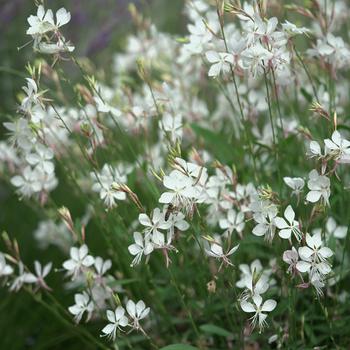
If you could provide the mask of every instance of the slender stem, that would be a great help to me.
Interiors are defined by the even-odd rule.
[[[319,100],[316,87],[315,86],[311,75],[303,60],[303,59],[299,53],[294,44],[294,51],[304,70],[312,87],[313,92],[316,99],[319,104]]]
[[[277,107],[279,118],[281,131],[283,136],[284,125],[283,127],[283,122],[280,105],[279,96],[276,82],[275,73],[274,69],[271,69],[272,73],[274,88],[275,95]]]
[[[274,148],[276,153],[277,145],[276,136],[273,119],[271,104],[269,87],[268,84],[267,74],[265,68],[264,69],[264,78],[266,90],[268,106],[270,122],[272,131]]]
[[[281,175],[279,158],[278,145],[277,143],[275,129],[273,119],[271,103],[270,92],[268,82],[266,69],[264,67],[264,77],[266,90],[268,106],[270,123],[271,124],[273,140],[275,157],[276,161],[278,176],[279,187],[279,191],[281,194],[281,189],[282,185],[281,180]]]
[[[239,107],[241,122],[243,126],[246,140],[247,140],[249,149],[253,163],[254,175],[257,182],[258,180],[258,174],[256,165],[256,161],[250,136],[251,136],[251,133],[249,133],[248,128],[244,114],[242,105],[239,93],[235,75],[232,65],[230,63],[230,70],[235,90],[235,92],[237,100]],[[220,16],[219,10],[218,7],[218,0],[217,2],[217,12],[220,25],[221,32],[222,34],[222,38],[224,42],[226,52],[229,53],[228,47],[224,30],[223,22]]]

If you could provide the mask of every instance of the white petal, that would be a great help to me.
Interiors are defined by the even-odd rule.
[[[275,308],[277,304],[278,303],[274,300],[270,299],[268,300],[266,300],[262,306],[261,310],[265,312],[269,312],[275,309]]]
[[[329,248],[327,247],[323,247],[317,252],[324,258],[328,258],[332,256],[333,255],[333,251]]]
[[[75,269],[76,265],[76,262],[75,261],[70,259],[71,260],[68,260],[63,263],[63,267],[67,270],[69,271]]]
[[[171,203],[173,199],[175,194],[170,192],[164,192],[159,199],[159,202],[162,203],[166,204]]]
[[[288,222],[292,224],[295,218],[295,213],[292,207],[291,206],[290,204],[286,209],[284,213],[285,218],[289,221]]]
[[[57,25],[58,27],[62,26],[66,24],[70,21],[71,17],[70,12],[67,12],[65,8],[60,8],[56,13]]]
[[[102,329],[102,333],[106,334],[107,335],[112,334],[114,331],[116,327],[116,325],[111,323],[112,324],[108,324]]]
[[[279,233],[278,233],[281,238],[286,239],[290,239],[292,230],[290,229],[281,229],[283,230],[279,231]]]
[[[72,259],[76,261],[80,260],[79,259],[79,249],[75,247],[72,247],[70,250],[70,254]]]
[[[17,187],[21,187],[24,183],[22,176],[15,176],[11,178],[11,184]]]
[[[345,237],[346,237],[348,228],[345,226],[339,226],[335,229],[334,233],[334,237],[339,238],[337,239],[341,239]]]
[[[81,307],[77,305],[73,305],[73,306],[68,307],[68,309],[71,314],[76,315],[80,313],[81,311]]]
[[[142,213],[140,215],[139,213],[139,218],[138,218],[140,223],[144,226],[150,227],[151,225],[152,227],[152,224],[149,218],[146,214]]]
[[[122,316],[119,321],[119,325],[123,327],[127,326],[128,324],[128,318],[126,316]]]
[[[311,267],[310,263],[303,261],[299,261],[296,265],[296,267],[298,270],[299,271],[303,273],[303,272],[307,272],[310,268]]]
[[[320,198],[321,196],[321,192],[317,191],[310,191],[307,195],[306,200],[312,203],[313,203],[317,202]]]
[[[142,312],[140,316],[140,319],[142,319],[146,317],[148,316],[146,315],[148,315],[150,311],[150,307],[146,307],[148,308],[145,308]]]
[[[83,259],[82,264],[87,267],[88,267],[94,264],[94,258],[90,255],[87,256]]]
[[[215,243],[213,244],[212,244],[210,249],[212,253],[219,257],[223,255],[223,250],[221,246]]]
[[[331,268],[329,264],[323,262],[318,264],[317,263],[317,268],[321,273],[325,275],[331,272]]]
[[[145,303],[141,300],[137,302],[136,307],[136,312],[138,316],[140,316],[142,312],[146,307]]]
[[[335,130],[332,135],[331,137],[333,142],[337,145],[340,145],[342,140],[341,134],[336,130]]]
[[[154,249],[154,247],[152,243],[151,242],[147,242],[145,245],[144,252],[145,255],[149,255]]]
[[[227,256],[231,255],[239,248],[239,244],[237,245],[230,250],[227,254]]]
[[[253,297],[252,296],[254,302],[257,307],[261,307],[260,306],[262,303],[262,297],[260,295],[256,294],[254,294]]]
[[[107,310],[106,312],[107,318],[110,322],[115,323],[116,321],[115,317],[115,313],[111,310]]]
[[[130,253],[132,255],[136,255],[140,253],[141,251],[142,253],[143,248],[141,247],[137,244],[133,244],[128,247],[129,254]]]
[[[211,77],[215,77],[219,75],[220,73],[221,68],[221,64],[220,63],[217,63],[213,64],[210,68],[208,72],[208,76]]]
[[[321,247],[322,243],[321,233],[319,232],[315,233],[312,237],[313,242],[313,246],[317,248]],[[309,246],[312,247],[312,245]]]
[[[126,303],[126,308],[129,315],[133,318],[137,317],[136,316],[136,308],[135,304],[132,300],[128,300],[127,305]]]
[[[220,59],[220,57],[218,53],[214,51],[208,51],[207,53],[206,51],[206,55],[205,53],[207,59],[210,63],[214,63],[219,61]]]
[[[310,144],[310,151],[315,155],[320,155],[321,153],[321,149],[319,144],[315,141],[311,141]]]
[[[267,226],[264,224],[259,224],[255,226],[252,232],[254,235],[258,236],[262,236],[266,233],[267,229]]]
[[[255,312],[256,310],[253,304],[249,302],[245,301],[241,301],[240,305],[243,311],[247,313]]]
[[[288,228],[290,225],[285,221],[286,220],[280,217],[276,217],[274,220],[275,220],[275,225],[276,223],[277,228],[282,229]]]
[[[79,249],[79,260],[82,260],[88,253],[88,249],[87,245],[83,244],[85,245],[82,245]]]
[[[52,263],[51,262],[45,265],[43,270],[42,277],[46,277],[49,273],[50,272],[52,267]]]
[[[133,236],[136,244],[142,247],[143,245],[143,237],[141,233],[139,232],[134,232]]]
[[[304,246],[305,247],[300,247],[298,250],[298,252],[300,256],[301,257],[306,260],[310,258],[312,256],[313,252],[313,250],[308,247]]]
[[[116,320],[119,320],[125,313],[125,309],[123,307],[119,306],[118,306],[115,311],[115,316]]]

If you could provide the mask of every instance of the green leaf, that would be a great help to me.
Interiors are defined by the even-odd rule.
[[[173,345],[168,345],[164,347],[163,347],[159,350],[198,350],[198,348],[190,345],[184,344],[171,344]]]
[[[233,334],[225,329],[222,328],[218,326],[211,324],[204,324],[199,327],[202,332],[212,334],[224,337],[232,336]]]

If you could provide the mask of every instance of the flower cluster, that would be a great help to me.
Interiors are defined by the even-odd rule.
[[[45,11],[44,6],[38,5],[37,14],[28,17],[28,22],[30,26],[25,34],[32,36],[34,44],[33,45],[34,50],[46,54],[58,54],[66,51],[71,52],[75,49],[63,36],[60,31],[60,27],[66,24],[70,21],[71,17],[70,13],[64,8],[60,8],[56,13],[56,21],[51,9]]]
[[[300,26],[281,18],[279,6],[266,1],[216,2],[201,0],[187,0],[184,8],[188,32],[182,39],[160,32],[131,5],[130,11],[137,30],[125,39],[125,49],[115,54],[107,84],[104,75],[74,57],[74,47],[62,36],[61,27],[70,22],[71,14],[63,7],[55,13],[39,4],[36,15],[29,16],[27,33],[33,40],[35,53],[49,54],[28,65],[28,77],[21,91],[16,115],[3,124],[9,137],[0,143],[0,175],[41,215],[33,236],[41,250],[57,249],[64,256],[52,275],[53,261],[43,265],[35,259],[32,271],[24,264],[17,240],[3,234],[8,253],[0,253],[0,278],[12,293],[24,289],[43,298],[55,298],[50,279],[64,276],[63,288],[71,294],[68,310],[75,323],[101,321],[106,315],[107,323],[98,333],[114,343],[135,329],[141,336],[128,338],[126,343],[132,349],[139,340],[144,347],[163,347],[173,329],[187,340],[199,338],[194,342],[204,348],[212,347],[215,338],[199,333],[207,329],[203,320],[238,319],[239,328],[250,313],[245,329],[232,329],[243,337],[215,327],[213,333],[226,339],[221,348],[240,348],[257,326],[261,334],[269,323],[274,332],[269,341],[278,343],[277,348],[311,347],[304,338],[296,344],[295,320],[303,299],[314,300],[314,294],[322,305],[327,323],[340,317],[342,311],[323,308],[330,298],[342,303],[349,296],[346,288],[340,293],[349,262],[346,248],[349,177],[347,166],[350,162],[349,122],[345,116],[349,106],[349,85],[343,74],[350,66],[350,49],[341,32],[347,19],[345,2],[338,0],[331,6],[320,0],[305,8],[295,4],[285,7],[285,13],[295,12],[305,20]],[[67,78],[62,60],[68,61],[83,77],[74,84]],[[310,321],[304,309],[301,324]]]

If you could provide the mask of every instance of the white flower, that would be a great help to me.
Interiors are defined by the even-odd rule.
[[[37,277],[31,273],[27,272],[24,271],[24,266],[22,262],[20,261],[18,264],[18,268],[19,272],[18,275],[13,281],[10,287],[10,291],[17,291],[22,287],[24,283],[32,284],[37,282]]]
[[[17,146],[26,151],[31,149],[36,140],[36,138],[33,134],[28,121],[24,118],[19,118],[13,122],[7,122],[3,123],[4,127],[10,131],[9,136],[10,141]]]
[[[252,233],[257,236],[264,236],[264,234],[266,239],[269,243],[270,242],[272,241],[274,236],[276,227],[275,220],[276,217],[278,212],[277,208],[275,205],[271,204],[271,205],[265,208],[265,207],[262,208],[263,212],[256,212],[253,216],[254,220],[258,223],[257,224],[253,229]]]
[[[231,234],[234,230],[240,233],[242,232],[245,226],[244,218],[244,214],[243,212],[239,212],[237,213],[234,209],[230,209],[227,213],[227,218],[220,219],[219,222],[220,228],[225,229]]]
[[[38,88],[36,83],[33,79],[29,78],[26,78],[27,84],[27,86],[22,87],[23,91],[26,93],[26,97],[22,99],[21,106],[21,112],[30,114],[32,107],[33,103],[34,105],[38,104],[39,100],[40,92],[38,95]]]
[[[255,44],[242,52],[242,57],[243,67],[251,72],[253,77],[255,77],[259,74],[263,74],[265,65],[271,57],[272,59],[272,54],[267,50],[260,44]]]
[[[88,248],[85,244],[80,247],[81,248],[73,247],[70,249],[70,253],[71,259],[67,260],[63,263],[63,267],[68,271],[68,275],[72,275],[72,279],[76,278],[80,272],[82,272],[84,268],[89,267],[94,264],[94,258],[90,255],[88,255]]]
[[[39,5],[37,9],[37,15],[35,16],[33,15],[29,16],[27,20],[30,26],[26,33],[26,34],[31,35],[41,35],[53,30],[55,28],[52,10],[48,9],[45,13],[45,10],[43,6]]]
[[[58,54],[61,52],[73,52],[75,48],[74,46],[61,35],[57,41],[57,42],[53,43],[49,43],[41,41],[37,43],[35,41],[34,46],[34,50],[44,54],[50,54],[48,55]]]
[[[104,333],[100,336],[106,336],[110,339],[115,340],[116,336],[116,333],[117,329],[121,329],[121,327],[126,327],[128,324],[128,320],[126,316],[125,315],[125,310],[123,307],[119,306],[114,310],[116,311],[108,310],[106,312],[107,318],[110,323],[109,323],[102,329],[102,333]]]
[[[260,295],[255,294],[252,298],[253,299],[253,303],[248,302],[243,299],[240,304],[243,311],[247,313],[254,313],[254,316],[252,316],[252,325],[254,328],[258,322],[258,324],[261,332],[267,323],[266,321],[267,315],[266,313],[274,310],[277,304],[276,300],[269,299],[262,303],[263,299]]]
[[[140,327],[139,321],[143,319],[149,315],[150,309],[148,306],[147,309],[145,303],[141,300],[139,301],[135,304],[132,300],[128,300],[128,301],[126,305],[126,309],[133,322],[132,323],[131,325],[134,329],[143,331],[141,325]]]
[[[234,61],[234,58],[232,54],[221,52],[212,51],[208,51],[207,53],[206,51],[206,56],[207,60],[211,63],[211,66],[208,72],[208,76],[211,77],[216,77],[222,72],[223,74],[227,74],[230,70],[230,65],[233,65]]]
[[[135,243],[130,245],[128,248],[129,253],[135,256],[130,266],[134,266],[140,263],[141,260],[143,255],[148,256],[154,249],[153,245],[150,241],[150,237],[146,238],[146,236],[144,239],[140,232],[134,232],[134,239]]]
[[[139,221],[142,225],[146,227],[144,231],[146,232],[146,236],[149,234],[157,234],[161,232],[158,230],[165,230],[170,228],[171,224],[171,222],[165,220],[165,217],[163,212],[161,212],[159,208],[155,208],[152,215],[152,219],[147,215],[143,213],[139,214]]]
[[[6,260],[4,254],[0,253],[0,277],[2,277],[10,275],[13,273],[13,268],[9,265],[6,264]]]
[[[285,219],[280,217],[276,217],[275,219],[275,223],[278,229],[280,229],[279,234],[280,237],[284,239],[290,239],[291,237],[292,232],[299,243],[301,239],[301,234],[298,221],[295,220],[295,214],[293,209],[290,204],[285,210],[284,215]]]
[[[282,27],[285,32],[290,36],[294,36],[300,34],[306,34],[311,31],[307,28],[303,27],[298,27],[294,24],[286,20],[285,19],[285,23],[282,23]]]
[[[327,206],[328,204],[329,206],[330,186],[330,181],[328,177],[324,175],[319,175],[317,171],[318,170],[313,169],[309,174],[309,180],[307,184],[310,191],[307,195],[306,198],[307,201],[314,203],[318,201],[322,198]]]
[[[48,174],[52,174],[54,171],[54,165],[52,161],[51,161],[54,155],[53,151],[49,148],[41,144],[39,144],[35,146],[35,153],[30,153],[26,155],[26,159],[29,164],[37,167]]]
[[[75,323],[79,323],[85,311],[87,314],[86,323],[91,317],[92,313],[94,309],[94,305],[92,300],[91,302],[88,294],[84,291],[83,293],[79,293],[75,294],[74,298],[75,300],[75,304],[69,307],[68,309],[70,313],[74,315]]]
[[[350,142],[342,137],[340,133],[337,130],[332,133],[331,139],[325,139],[324,141],[326,148],[326,153],[333,156],[335,160],[339,160],[341,163],[343,159],[347,160],[350,156]]]
[[[297,250],[296,250],[293,246],[291,250],[286,250],[283,254],[283,261],[290,265],[289,266],[287,272],[289,273],[294,272],[296,268],[296,264],[298,263],[299,257]]]
[[[17,175],[11,178],[11,184],[18,188],[19,193],[23,195],[25,197],[29,197],[35,193],[40,192],[42,188],[42,187],[39,180],[37,174],[38,174],[36,171],[32,170],[30,166],[27,166],[23,171],[22,175]]]
[[[182,123],[182,115],[178,114],[174,116],[169,113],[165,113],[162,118],[160,122],[160,126],[164,131],[169,133],[171,142],[175,143],[177,139],[178,140],[181,140],[183,132],[182,131],[183,124]]]
[[[94,260],[94,266],[97,273],[97,276],[100,278],[111,268],[112,264],[111,260],[109,259],[108,259],[104,261],[101,257],[97,256]]]
[[[116,200],[126,200],[126,193],[119,191],[114,190],[111,188],[113,183],[115,182],[119,184],[126,184],[127,180],[127,176],[131,171],[131,167],[125,166],[122,164],[120,164],[116,167],[114,167],[109,164],[104,164],[104,165],[100,173],[94,172],[90,174],[94,182],[92,189],[95,192],[99,192],[101,200],[103,200],[105,205],[109,208],[113,208],[116,204]]]
[[[329,236],[333,236],[338,239],[342,239],[346,237],[348,228],[347,226],[338,226],[336,222],[333,217],[329,217],[326,223],[326,232]]]
[[[56,13],[56,22],[55,24],[53,13],[50,9],[45,12],[44,6],[39,5],[37,11],[37,16],[32,15],[28,17],[28,22],[30,26],[26,33],[26,34],[34,36],[42,35],[46,33],[51,31],[55,31],[62,26],[66,24],[70,21],[71,17],[70,13],[65,10],[64,8],[60,8]]]
[[[311,141],[309,145],[310,155],[311,157],[322,158],[323,156],[321,148],[318,142],[316,141]]]
[[[176,252],[176,248],[171,244],[173,239],[173,235],[171,230],[167,230],[169,231],[165,234],[158,231],[152,234],[151,239],[154,248],[157,249],[163,249],[163,253],[165,254],[167,266],[171,262],[169,258],[168,257],[166,250],[175,250]]]
[[[51,290],[47,285],[44,279],[50,272],[52,267],[52,263],[50,262],[44,266],[43,267],[39,261],[35,261],[34,263],[34,267],[36,275],[36,282],[38,285],[38,286],[48,290]]]
[[[212,38],[212,34],[208,29],[202,19],[198,19],[193,23],[195,24],[188,24],[188,29],[190,33],[189,39],[189,43],[185,45],[186,49],[191,53],[195,53],[199,54]]]
[[[198,198],[198,190],[193,186],[193,182],[191,178],[183,174],[178,170],[173,170],[168,177],[166,174],[163,179],[163,186],[172,191],[167,191],[163,193],[159,199],[159,202],[165,204],[172,204],[176,207],[189,207],[194,199]]]
[[[275,17],[270,18],[266,21],[261,19],[260,15],[259,14],[255,14],[254,19],[255,23],[254,24],[254,29],[253,33],[255,38],[254,37],[255,40],[260,37],[263,43],[268,43],[272,41],[273,39],[274,33],[277,27],[278,23],[278,19]]]
[[[332,271],[329,262],[326,260],[334,254],[331,249],[327,247],[323,247],[323,243],[321,237],[321,233],[318,232],[312,236],[307,233],[306,236],[306,240],[307,246],[300,247],[298,250],[299,255],[302,260],[296,264],[296,268],[303,273],[308,271],[311,277],[315,274],[319,276],[325,275]]]
[[[288,186],[293,190],[292,193],[292,194],[296,194],[294,195],[299,196],[302,191],[304,187],[305,183],[304,179],[297,177],[292,178],[290,177],[284,177],[283,179],[287,186]]]
[[[340,69],[349,65],[350,61],[350,52],[344,41],[341,37],[335,37],[333,34],[329,33],[327,35],[322,37],[322,38],[317,40],[317,46],[313,49],[309,49],[308,52],[311,56],[320,56],[325,61],[331,65],[334,70]]]
[[[242,299],[246,300],[248,298],[256,294],[260,295],[264,293],[268,290],[269,286],[268,279],[269,281],[269,272],[263,270],[260,260],[257,259],[252,262],[250,266],[246,264],[240,264],[239,268],[241,272],[240,279],[236,284],[238,288],[246,289],[242,294]]]
[[[174,230],[185,231],[191,226],[185,221],[185,216],[182,212],[179,212],[175,213],[171,213],[166,221],[170,223],[170,225],[171,225],[169,229],[171,234],[172,237],[176,231]]]
[[[221,245],[215,242],[211,242],[210,245],[210,249],[205,249],[206,254],[211,257],[213,257],[217,259],[222,259],[223,263],[230,265],[233,265],[229,258],[232,254],[236,252],[236,251],[239,247],[239,244],[228,250],[225,254]]]
[[[38,51],[45,54],[58,54],[66,51],[70,52],[74,50],[74,46],[70,45],[59,31],[59,28],[66,24],[70,21],[71,17],[70,13],[63,8],[60,8],[56,13],[56,22],[55,22],[52,10],[48,10],[45,12],[44,6],[40,5],[38,7],[36,16],[32,15],[27,19],[30,26],[26,33],[34,38],[34,42],[33,46],[34,50]],[[51,40],[56,39],[56,42]],[[53,32],[51,36],[50,32]]]

